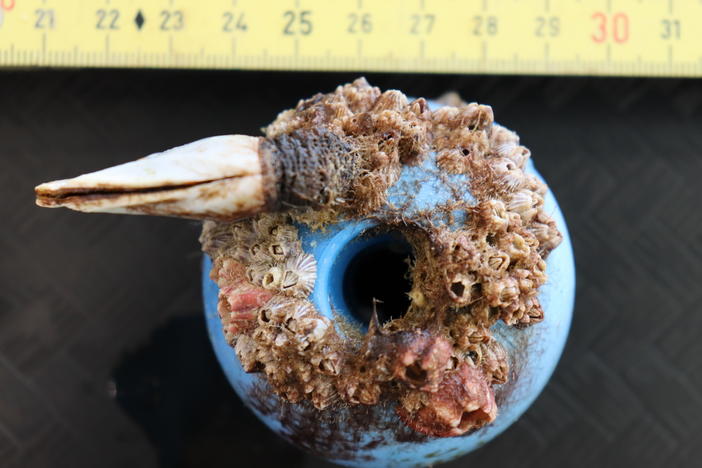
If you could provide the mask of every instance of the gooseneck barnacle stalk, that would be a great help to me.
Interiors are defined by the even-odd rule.
[[[530,154],[514,132],[494,123],[490,106],[463,103],[432,109],[423,98],[411,100],[397,90],[382,92],[361,78],[330,93],[316,95],[281,113],[260,138],[239,135],[208,138],[139,160],[72,179],[46,183],[35,188],[39,206],[62,206],[82,211],[175,216],[205,220],[200,242],[212,261],[210,277],[218,286],[217,311],[226,341],[235,350],[244,372],[258,375],[281,402],[312,406],[321,413],[349,407],[392,406],[399,424],[427,437],[442,438],[466,434],[501,418],[496,391],[518,375],[512,346],[501,342],[494,330],[508,328],[514,337],[545,319],[539,293],[547,278],[547,256],[562,242],[560,227],[546,208],[547,186],[528,169]],[[310,238],[350,227],[359,225],[358,233],[399,235],[409,247],[407,305],[385,317],[374,315],[363,325],[342,310],[327,310],[321,304],[329,299],[319,292],[318,256]]]

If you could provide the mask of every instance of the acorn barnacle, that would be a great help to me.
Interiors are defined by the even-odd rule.
[[[504,191],[513,191],[519,188],[524,182],[525,178],[523,172],[517,164],[517,163],[510,159],[505,157],[490,160],[489,165],[494,174],[495,179]]]
[[[292,295],[302,297],[307,297],[312,291],[315,282],[317,267],[315,257],[309,254],[301,252],[291,257],[285,262],[282,283],[282,290]]]
[[[542,202],[541,198],[538,194],[528,190],[520,190],[510,195],[507,202],[507,206],[509,210],[518,213],[524,223],[528,223],[538,212],[537,208]]]

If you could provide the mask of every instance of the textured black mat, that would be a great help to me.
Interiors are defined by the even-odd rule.
[[[200,314],[198,224],[166,219],[78,214],[64,210],[41,210],[33,206],[32,187],[37,183],[107,166],[199,138],[222,133],[252,133],[302,97],[352,79],[354,75],[202,72],[94,71],[23,72],[0,72],[0,444],[0,465],[23,467],[210,467],[265,466],[280,462],[292,467],[328,466],[295,450],[269,433],[239,402],[227,385],[209,348]],[[578,270],[577,313],[566,352],[549,386],[527,414],[498,440],[449,466],[617,467],[698,466],[702,455],[702,288],[702,85],[701,81],[368,75],[372,83],[430,97],[455,88],[466,98],[493,105],[498,120],[519,132],[560,201],[572,233]]]

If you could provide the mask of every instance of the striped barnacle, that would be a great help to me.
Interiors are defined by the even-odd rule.
[[[313,290],[316,277],[317,266],[314,256],[306,253],[300,253],[289,258],[285,263],[283,276],[282,287],[284,291],[289,291],[291,295],[302,297],[307,297]]]
[[[515,162],[508,158],[504,157],[490,160],[489,165],[494,174],[495,179],[504,191],[511,192],[521,187],[524,182],[524,176],[523,172]]]
[[[532,220],[534,216],[538,213],[538,206],[543,203],[539,195],[529,190],[521,190],[510,195],[507,202],[507,206],[509,210],[518,213],[525,224]]]

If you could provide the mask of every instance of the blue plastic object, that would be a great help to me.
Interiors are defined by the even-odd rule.
[[[320,417],[310,406],[283,402],[267,389],[264,376],[244,372],[233,349],[226,343],[217,311],[217,287],[207,276],[211,266],[209,258],[204,259],[202,280],[206,319],[210,337],[218,359],[230,383],[241,398],[270,429],[301,447],[341,465],[371,467],[390,467],[425,466],[450,460],[482,446],[506,429],[523,414],[546,385],[561,355],[571,322],[575,289],[574,262],[569,234],[564,219],[553,194],[549,191],[545,198],[545,211],[552,216],[563,236],[563,242],[547,258],[548,282],[541,287],[539,297],[545,317],[542,323],[518,330],[498,324],[493,327],[494,337],[500,341],[519,368],[512,380],[496,390],[499,413],[494,423],[471,434],[449,438],[418,437],[414,439],[398,435],[398,428],[404,427],[392,407],[380,405],[358,409],[346,408],[339,410],[334,417]],[[332,319],[335,312],[352,316],[343,293],[343,275],[352,259],[371,245],[388,242],[388,234],[367,235],[376,223],[370,220],[337,223],[323,232],[299,228],[304,250],[314,255],[317,261],[317,278],[311,299],[320,313]],[[401,201],[412,200],[406,210],[430,208],[452,196],[437,179],[417,189],[416,180],[435,170],[435,162],[433,156],[421,167],[404,167],[400,181],[390,189],[388,200],[399,205]],[[530,161],[527,172],[538,175]],[[359,424],[359,411],[364,422]],[[470,201],[470,193],[463,195]]]

